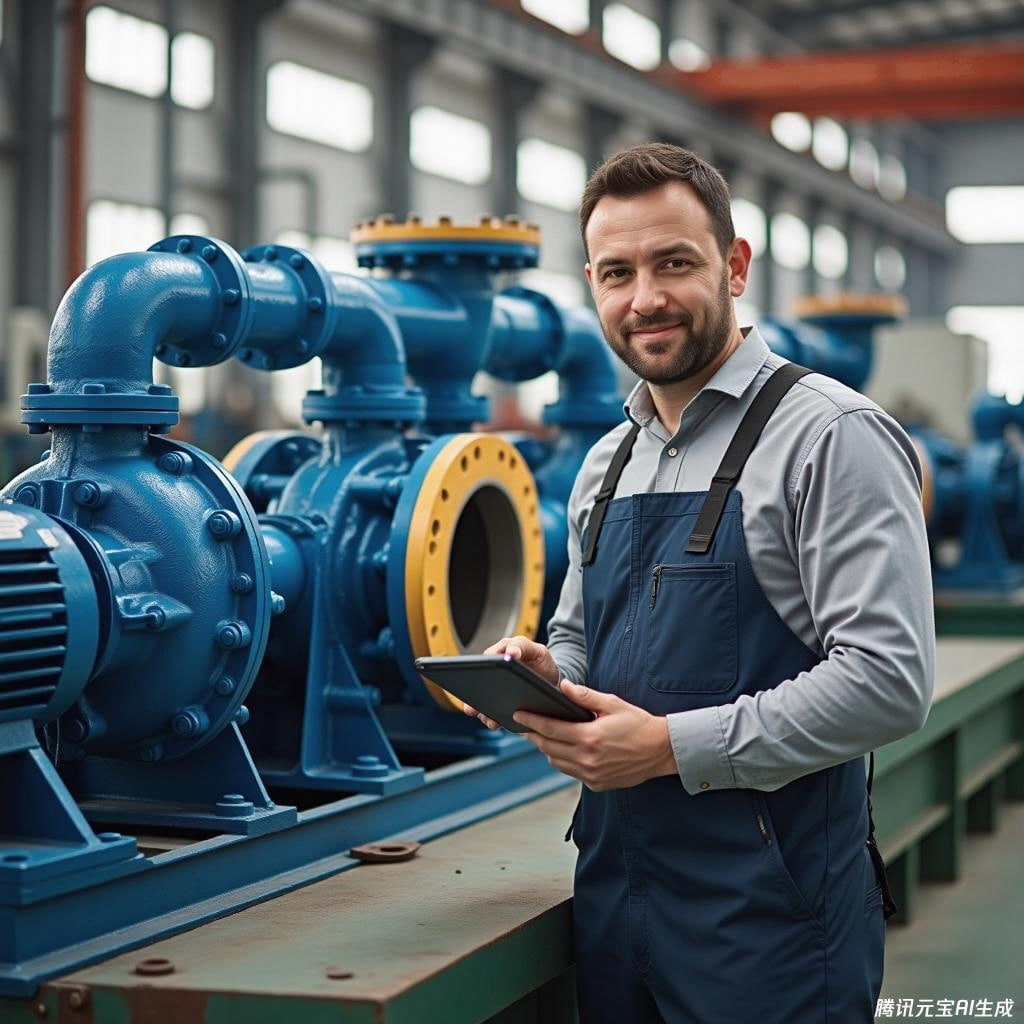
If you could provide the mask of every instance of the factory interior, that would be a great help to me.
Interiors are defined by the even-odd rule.
[[[933,589],[937,655],[932,708],[922,729],[874,751],[874,830],[899,910],[889,922],[877,1017],[1023,1018],[1024,646],[1024,0],[0,0],[0,417],[0,1022],[559,1024],[577,1021],[572,922],[574,844],[563,841],[580,788],[515,732],[489,730],[413,666],[418,657],[481,653],[502,636],[544,637],[568,567],[567,502],[587,451],[618,423],[635,378],[610,352],[586,281],[578,211],[587,176],[614,152],[652,140],[685,146],[719,169],[730,186],[735,233],[749,241],[754,261],[735,312],[780,355],[864,393],[903,426],[920,457]],[[748,1018],[731,1024],[777,1019],[752,991]]]

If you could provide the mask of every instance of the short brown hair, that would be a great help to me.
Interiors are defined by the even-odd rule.
[[[694,190],[709,213],[712,231],[722,255],[726,254],[736,235],[732,221],[729,187],[720,172],[689,150],[667,143],[645,143],[619,152],[608,159],[593,172],[584,190],[580,211],[580,226],[584,249],[587,253],[586,228],[594,209],[602,197],[631,198],[673,181],[683,182]]]

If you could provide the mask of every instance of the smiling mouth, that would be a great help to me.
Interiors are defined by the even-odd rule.
[[[682,326],[678,321],[672,323],[651,325],[646,327],[635,329],[629,332],[629,338],[641,341],[662,341],[668,334]]]

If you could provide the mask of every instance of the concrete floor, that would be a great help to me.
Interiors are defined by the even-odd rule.
[[[931,1016],[963,1021],[995,1016],[977,1003],[973,1012],[939,1013],[939,1000],[1014,1000],[1012,1018],[1024,1020],[1024,878],[1022,874],[1024,843],[1024,804],[1003,804],[999,830],[991,835],[969,835],[963,861],[965,874],[956,884],[927,884],[921,892],[912,924],[889,928],[883,998],[914,999],[913,1016]],[[934,1002],[929,1011],[918,1014],[922,1001]]]

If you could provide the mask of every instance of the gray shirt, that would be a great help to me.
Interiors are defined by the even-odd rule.
[[[670,737],[682,784],[690,794],[727,787],[773,790],[801,776],[850,759],[918,729],[926,717],[934,682],[934,627],[929,554],[921,503],[920,468],[912,443],[897,423],[869,399],[828,377],[814,373],[799,380],[785,396],[763,432],[736,485],[743,496],[742,521],[752,569],[768,601],[793,632],[824,659],[807,672],[729,704],[668,715]],[[641,428],[614,497],[642,492],[707,490],[735,430],[760,387],[785,360],[773,354],[754,327],[737,350],[685,408],[676,434],[669,436],[657,418],[648,385],[640,381],[627,399],[625,411]],[[609,432],[586,456],[569,502],[569,569],[549,631],[548,645],[564,678],[586,683],[587,653],[584,639],[580,539],[611,456],[630,426],[626,421]]]

